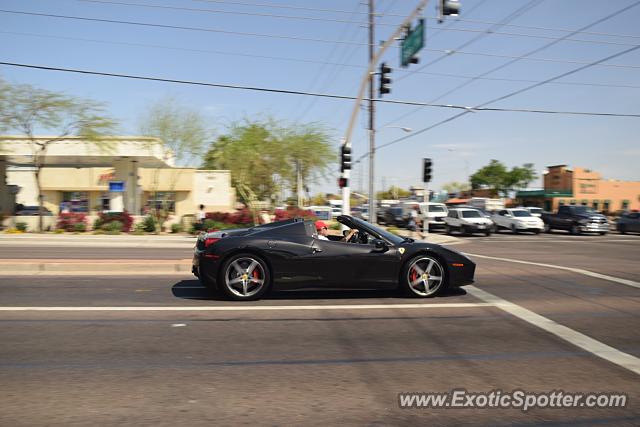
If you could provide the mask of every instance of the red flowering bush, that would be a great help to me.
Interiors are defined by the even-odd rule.
[[[310,220],[315,220],[317,219],[313,211],[301,209],[296,207],[289,207],[285,210],[279,209],[275,211],[275,221],[282,221],[287,219],[296,218],[302,218]]]
[[[57,221],[56,228],[71,232],[76,231],[85,231],[87,224],[86,214],[82,213],[61,213],[58,217]]]
[[[250,209],[246,209],[239,210],[230,215],[226,222],[236,225],[241,224],[254,224],[253,214]]]
[[[225,223],[230,222],[229,219],[230,215],[229,213],[221,212],[207,212],[205,215],[205,219],[209,219],[214,221],[216,222],[220,222]]]
[[[109,212],[107,213],[103,212],[99,213],[99,216],[94,223],[94,229],[99,229],[106,224],[113,222],[120,222],[122,225],[122,232],[130,232],[133,222],[133,217],[126,211],[123,212]]]

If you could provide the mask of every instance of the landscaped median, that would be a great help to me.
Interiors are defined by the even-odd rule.
[[[0,264],[0,275],[6,276],[43,275],[86,275],[90,276],[121,275],[167,275],[172,274],[187,275],[191,273],[191,259],[171,260],[158,260],[142,259],[138,260],[128,259],[60,259],[1,259]]]

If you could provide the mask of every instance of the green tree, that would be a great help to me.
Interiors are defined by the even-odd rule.
[[[164,151],[164,162],[174,162],[179,166],[187,166],[200,162],[206,145],[211,138],[212,132],[206,124],[207,120],[200,112],[181,104],[174,97],[166,97],[149,105],[147,110],[142,116],[139,122],[139,130],[142,135],[158,138],[162,143]],[[162,208],[152,210],[157,225],[161,230],[169,214],[170,195],[167,192],[161,202]],[[158,200],[157,194],[160,168],[155,168],[151,191],[154,192],[154,200]],[[178,168],[170,170],[172,175],[170,181],[173,185],[169,189],[169,193],[173,192],[182,169]]]
[[[470,185],[468,183],[454,182],[450,182],[443,185],[442,184],[442,189],[446,191],[448,193],[458,193],[464,191],[466,191],[470,189]]]
[[[376,196],[377,200],[394,199],[398,199],[408,197],[411,195],[411,191],[400,188],[401,187],[391,186],[388,190],[376,192]]]
[[[41,187],[41,170],[45,163],[48,148],[55,142],[62,140],[69,136],[78,136],[82,138],[82,142],[91,144],[100,150],[108,150],[112,147],[102,138],[113,131],[115,123],[105,115],[103,105],[94,101],[73,97],[62,93],[45,90],[28,85],[15,85],[3,84],[1,89],[3,94],[0,103],[0,126],[8,130],[17,132],[26,137],[32,152],[32,163],[35,173],[39,207],[40,211],[38,230],[42,232],[43,226],[42,214],[43,208],[43,197]],[[45,139],[36,137],[36,132],[55,136]]]
[[[233,182],[243,202],[252,205],[256,200],[273,199],[285,185],[293,191],[297,191],[297,180],[299,171],[304,188],[324,174],[335,157],[328,135],[320,126],[314,124],[292,127],[278,125],[273,119],[264,121],[248,121],[232,124],[225,135],[220,136],[212,145],[206,155],[203,168],[230,169]]]
[[[500,195],[506,195],[509,191],[525,187],[538,177],[534,169],[533,164],[529,163],[525,164],[521,167],[514,167],[510,170],[502,163],[497,160],[493,159],[489,165],[485,166],[474,173],[470,178],[471,185],[473,189],[486,188],[491,190],[494,197]]]

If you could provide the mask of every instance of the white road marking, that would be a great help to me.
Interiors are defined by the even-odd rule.
[[[96,306],[92,307],[70,306],[53,306],[49,307],[45,306],[26,306],[22,307],[18,306],[8,306],[0,307],[0,311],[273,311],[296,310],[354,310],[377,309],[392,309],[459,308],[488,307],[493,305],[489,303],[452,303],[430,304],[415,303],[413,304],[384,304],[340,305],[287,305],[265,306],[250,306],[237,304],[240,305],[230,306],[141,306],[135,307],[129,306],[117,307],[104,307]]]
[[[576,273],[613,282],[637,288],[640,288],[640,283],[635,281],[602,274],[578,268],[569,267],[550,264],[527,261],[514,259],[497,257],[475,254],[467,253],[466,255],[477,258],[482,258],[515,263],[539,266],[549,268],[559,269]]]
[[[597,356],[640,375],[640,359],[632,355],[625,353],[574,330],[560,324],[525,308],[482,290],[472,286],[467,286],[466,290],[472,295],[487,303],[490,303],[516,317],[542,329],[560,338]]]
[[[184,327],[187,325],[183,323],[176,323],[171,325],[173,327]]]

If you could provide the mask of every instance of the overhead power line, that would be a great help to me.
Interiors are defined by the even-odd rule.
[[[87,42],[132,47],[151,48],[184,52],[203,53],[275,60],[282,61],[335,66],[362,69],[368,68],[362,65],[310,59],[248,53],[244,53],[236,51],[227,51],[160,45],[154,44],[97,39],[22,32],[6,31],[0,31],[1,34],[62,40]],[[405,74],[415,73],[424,75],[468,79],[476,78],[480,80],[534,83],[538,80],[505,78],[480,77],[462,74],[405,70],[398,68],[397,72]],[[603,87],[636,88],[640,88],[640,86],[623,84],[614,84],[591,82],[556,82],[552,84],[563,85],[596,86]],[[542,58],[521,58],[525,60],[572,64],[589,64],[585,61],[566,61]],[[603,67],[640,68],[640,66],[617,64],[597,64]],[[458,52],[465,54],[494,56],[502,58],[520,58],[515,56],[496,55],[467,52]],[[444,51],[434,49],[432,51]]]
[[[49,71],[67,72],[80,74],[160,82],[212,87],[283,94],[309,96],[346,100],[354,100],[358,98],[352,96],[311,92],[242,85],[236,85],[156,77],[117,73],[113,73],[78,69],[8,62],[1,61],[0,65]],[[640,118],[640,113],[617,113],[573,111],[563,111],[531,109],[502,108],[484,107],[484,105],[500,100],[513,95],[508,95],[475,107],[447,104],[433,104],[417,101],[382,99],[374,99],[375,102],[393,104],[430,106],[428,107],[464,110],[462,114],[485,111],[554,114],[599,116],[617,117]],[[639,48],[639,46],[620,53],[626,53]],[[368,97],[363,99],[369,101]]]
[[[153,4],[147,4],[133,3],[110,0],[75,0],[84,3],[106,4],[123,6],[185,11],[192,12],[201,12],[219,14],[227,14],[248,16],[265,17],[284,19],[313,21],[343,23],[361,25],[366,25],[365,21],[358,21],[338,19],[334,19],[323,17],[317,17],[282,15],[252,12],[242,12],[216,9],[194,8]],[[498,31],[491,31],[491,34],[518,37],[545,39],[555,39],[555,37],[539,35],[517,33],[513,33]],[[628,43],[624,43],[605,41],[578,39],[566,39],[566,41],[595,44],[624,45],[629,45]],[[438,31],[450,31],[480,33],[486,33],[486,30],[480,30],[464,28],[443,28]],[[385,23],[378,23],[375,25],[397,27],[397,24]],[[497,23],[493,25],[501,25]]]
[[[480,74],[477,76],[449,90],[430,101],[435,102],[465,87],[475,81],[480,77],[485,77],[495,72],[505,68],[517,62],[521,59],[538,53],[552,46],[573,35],[575,33],[570,33],[532,50],[523,55],[522,58],[515,58],[489,70]],[[574,31],[582,31],[591,28],[640,4],[640,0],[636,2],[601,18]],[[396,118],[385,124],[386,125],[399,121],[420,110],[420,106]],[[598,61],[584,64],[585,67],[591,67],[596,63],[600,63],[605,61]],[[417,70],[423,70],[426,67],[422,67]]]
[[[369,44],[365,43],[349,42],[341,40],[332,40],[302,37],[246,32],[224,30],[212,28],[192,27],[153,23],[134,21],[115,20],[98,18],[40,13],[20,11],[6,10],[0,9],[0,13],[4,13],[24,15],[48,17],[53,18],[95,22],[110,23],[139,26],[179,30],[206,32],[257,37],[262,37],[278,39],[308,41],[326,43],[351,44],[357,44],[367,46]]]
[[[461,117],[479,108],[486,108],[487,105],[518,95],[522,93],[579,72],[600,63],[626,54],[640,49],[640,46],[635,46],[586,65],[582,66],[570,71],[560,74],[548,79],[533,84],[526,87],[495,98],[462,112],[419,130],[411,133],[412,134],[393,140],[376,148],[379,149],[395,144],[428,131],[443,124],[448,123]]]

